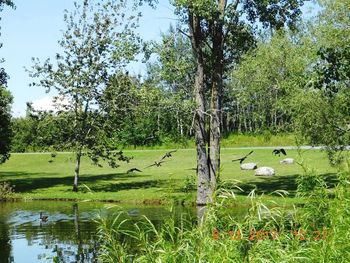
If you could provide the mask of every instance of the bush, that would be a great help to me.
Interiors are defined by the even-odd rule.
[[[188,193],[193,191],[197,189],[195,176],[187,176],[185,180],[184,184],[181,189],[182,192]]]
[[[14,199],[14,191],[13,186],[6,182],[2,182],[1,184],[0,182],[0,201],[3,201],[10,200]]]

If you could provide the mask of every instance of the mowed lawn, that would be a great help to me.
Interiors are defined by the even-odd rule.
[[[167,158],[161,167],[146,167],[162,157],[166,150],[150,150],[124,151],[125,156],[134,156],[130,163],[121,162],[120,167],[113,169],[104,164],[102,168],[94,165],[85,157],[82,162],[80,173],[80,193],[72,193],[73,175],[75,163],[73,153],[58,153],[56,158],[51,158],[50,153],[29,154],[13,154],[8,162],[0,166],[0,181],[7,181],[14,185],[19,197],[30,199],[68,199],[117,201],[131,203],[164,203],[173,200],[195,202],[195,191],[184,191],[190,180],[196,180],[196,154],[194,149],[183,149],[174,153],[172,158]],[[235,191],[238,196],[245,196],[256,187],[258,194],[263,192],[267,195],[277,190],[287,190],[293,199],[296,188],[295,181],[298,175],[302,173],[302,169],[298,164],[290,165],[282,165],[278,162],[285,157],[272,156],[272,149],[254,149],[254,153],[248,157],[247,162],[256,162],[260,166],[269,166],[274,168],[276,172],[276,177],[254,177],[254,171],[241,171],[238,162],[231,162],[232,159],[242,157],[252,149],[221,149],[221,180],[228,187],[234,189],[235,184],[240,186],[245,192]],[[325,176],[330,186],[334,184],[336,169],[330,167],[325,153],[319,150],[305,150],[302,155],[305,164],[315,169],[320,176]],[[287,150],[287,157],[292,157],[297,161],[301,161],[296,150]],[[134,167],[141,169],[143,173],[126,174],[127,170]]]

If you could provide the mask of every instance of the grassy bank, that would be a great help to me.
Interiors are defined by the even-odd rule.
[[[50,154],[12,154],[11,159],[0,167],[0,181],[7,181],[14,185],[17,197],[28,199],[93,200],[116,201],[128,203],[138,203],[153,204],[171,202],[175,199],[180,202],[195,202],[195,192],[194,187],[196,178],[195,173],[196,162],[194,149],[184,149],[178,151],[160,167],[143,168],[162,158],[165,151],[159,150],[142,150],[125,151],[125,155],[134,157],[130,163],[122,163],[118,169],[112,169],[105,165],[101,168],[93,165],[85,157],[82,161],[80,183],[80,192],[76,193],[71,192],[73,182],[74,158],[73,154],[65,153],[59,153],[56,158],[51,158]],[[242,149],[222,149],[222,162],[221,181],[228,189],[232,188],[238,195],[237,200],[245,200],[247,193],[256,188],[258,193],[268,194],[278,190],[285,190],[289,192],[292,202],[296,188],[296,179],[302,172],[301,167],[296,164],[287,166],[279,164],[280,157],[273,156],[270,149],[256,149],[248,160],[253,162],[257,162],[259,166],[270,166],[276,169],[276,176],[268,178],[256,177],[253,171],[241,171],[237,162],[233,163],[232,159],[245,155],[249,151]],[[335,169],[330,167],[324,153],[317,150],[308,150],[303,153],[304,162],[311,167],[316,167],[318,174],[326,177],[329,184],[333,184]],[[136,167],[142,170],[142,173],[127,174],[126,171],[132,167]],[[288,156],[300,161],[296,150],[288,150]],[[245,191],[239,191],[233,187],[237,184]]]

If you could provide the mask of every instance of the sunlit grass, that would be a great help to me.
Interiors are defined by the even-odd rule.
[[[186,192],[183,190],[187,179],[191,178],[195,179],[196,155],[194,149],[180,149],[160,167],[144,168],[162,157],[166,150],[126,150],[124,155],[135,157],[128,163],[121,163],[117,169],[112,169],[105,165],[101,168],[91,164],[87,158],[83,158],[80,174],[80,192],[72,193],[73,175],[75,163],[73,154],[67,153],[58,153],[56,158],[51,158],[51,154],[13,154],[8,162],[0,166],[0,181],[7,181],[16,186],[15,190],[21,197],[29,199],[34,198],[72,199],[93,200],[110,200],[134,203],[159,203],[170,202],[174,199],[180,201],[195,202],[195,191]],[[230,160],[244,155],[251,150],[239,149],[221,149],[221,182],[225,183],[225,187],[230,187],[237,183],[245,192],[235,191],[238,195],[238,200],[253,189],[257,188],[257,192],[267,195],[276,190],[287,190],[292,198],[296,189],[295,179],[303,171],[299,165],[282,165],[278,162],[283,158],[272,155],[272,149],[255,149],[253,154],[246,161],[255,162],[260,166],[272,166],[276,171],[276,176],[268,178],[254,176],[254,171],[241,171],[238,163]],[[329,166],[325,153],[318,150],[308,150],[303,153],[304,162],[317,169],[318,174],[328,177],[331,185],[335,169]],[[126,170],[135,167],[142,169],[143,173],[126,174]],[[287,150],[288,156],[300,161],[296,150]],[[270,197],[275,200],[279,197]]]

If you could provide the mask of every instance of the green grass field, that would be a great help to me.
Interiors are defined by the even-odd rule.
[[[134,157],[130,163],[123,163],[116,169],[112,169],[105,165],[101,168],[93,165],[84,157],[81,167],[80,186],[80,192],[76,193],[72,192],[73,174],[75,164],[73,154],[65,153],[59,153],[52,163],[48,162],[51,158],[50,153],[34,154],[13,154],[8,162],[0,166],[0,181],[7,181],[14,185],[18,197],[28,199],[53,199],[108,200],[129,203],[165,203],[175,199],[179,201],[195,202],[195,191],[183,191],[190,181],[194,182],[196,176],[193,170],[196,166],[194,149],[183,149],[178,151],[160,167],[143,168],[161,158],[165,152],[164,150],[143,150],[125,151],[125,155]],[[247,149],[222,149],[221,162],[221,179],[227,187],[234,189],[234,185],[239,185],[245,192],[236,191],[238,198],[244,197],[256,187],[259,193],[269,194],[276,190],[285,190],[289,192],[292,200],[296,189],[295,179],[302,173],[302,169],[298,164],[290,165],[282,165],[278,163],[283,157],[272,156],[271,149],[255,149],[253,154],[246,160],[250,162],[257,162],[259,166],[269,166],[275,168],[276,176],[267,178],[254,176],[254,171],[241,171],[238,162],[230,162],[234,158],[240,157],[251,151]],[[327,177],[328,184],[332,185],[336,170],[329,166],[325,153],[318,150],[308,150],[303,152],[304,162],[309,166],[317,169],[318,174]],[[144,171],[142,173],[126,174],[126,170],[136,167]],[[296,150],[288,150],[288,156],[300,161]]]

